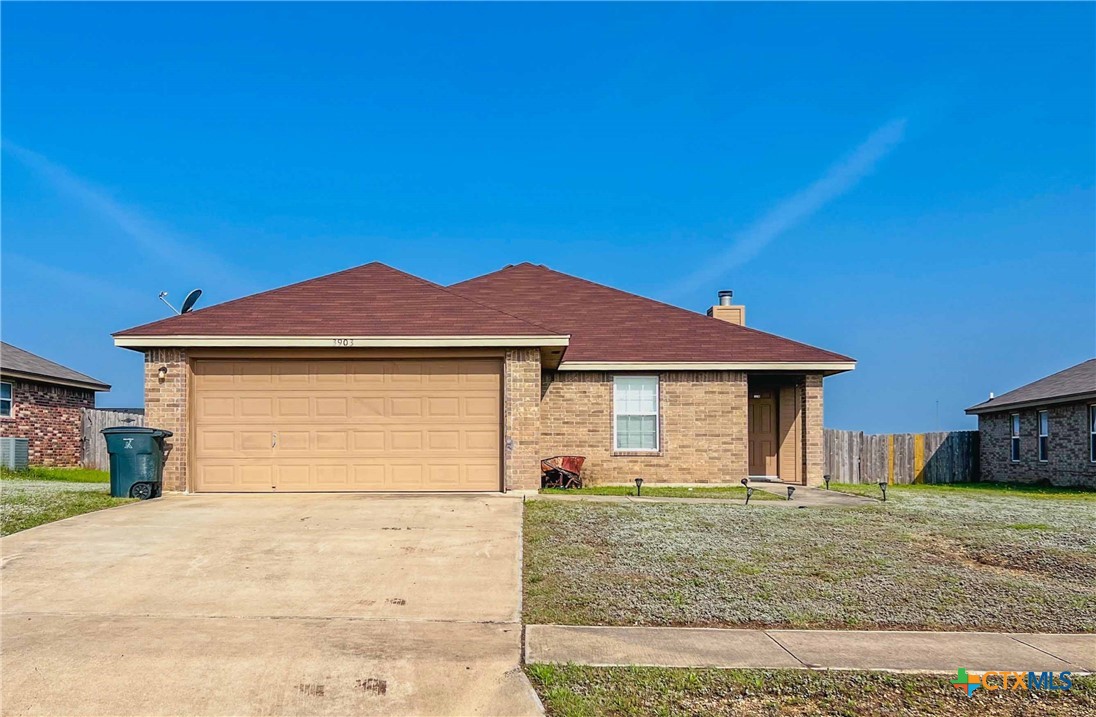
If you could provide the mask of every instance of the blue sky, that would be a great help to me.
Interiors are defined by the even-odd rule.
[[[7,4],[3,6],[2,329],[4,339],[114,384],[100,405],[141,405],[140,355],[113,347],[108,333],[166,315],[158,290],[178,301],[191,287],[203,287],[205,305],[377,259],[444,284],[528,260],[702,312],[721,288],[733,288],[753,326],[855,356],[859,369],[827,381],[826,425],[877,432],[973,427],[962,408],[1096,354],[1096,6],[1089,4],[550,5]]]

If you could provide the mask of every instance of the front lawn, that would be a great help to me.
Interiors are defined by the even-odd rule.
[[[1074,677],[1071,691],[1014,691],[989,693],[981,689],[969,698],[951,687],[948,676],[837,671],[684,669],[640,667],[613,668],[537,665],[527,665],[526,673],[551,717],[630,717],[676,715],[699,717],[770,715],[892,715],[906,717],[935,717],[942,714],[999,717],[1007,715],[1069,716],[1096,712],[1096,677]]]
[[[104,483],[109,482],[110,476],[108,471],[102,471],[88,468],[72,467],[55,467],[33,466],[25,470],[15,471],[0,467],[0,480],[22,480],[55,481],[89,483]]]
[[[103,472],[80,469],[48,469],[36,468],[29,471],[13,472],[7,471],[0,472],[0,535],[6,535],[47,523],[81,514],[131,502],[131,499],[113,498],[109,495],[109,484],[102,481]],[[73,476],[73,481],[58,476]]]
[[[721,486],[684,487],[668,486],[643,486],[641,497],[698,498],[713,498],[744,501],[746,497],[746,489],[742,487]],[[636,496],[635,486],[590,486],[579,489],[569,489],[551,488],[541,489],[540,493],[549,494],[623,496]],[[750,502],[761,500],[781,500],[779,496],[760,489],[755,489]]]
[[[634,625],[684,625],[872,629],[918,629],[1057,632],[1096,632],[1096,529],[1092,502],[1071,497],[1032,499],[1029,495],[1000,491],[978,491],[974,496],[955,488],[919,487],[891,492],[887,503],[777,511],[738,504],[619,503],[536,501],[526,504],[524,535],[524,621],[531,623]]]
[[[1013,496],[1030,499],[1076,500],[1096,502],[1096,490],[1084,488],[1073,488],[1033,485],[979,482],[975,483],[934,484],[897,484],[888,486],[888,500],[907,494],[925,493],[943,496],[952,496],[976,499],[980,496]],[[879,498],[882,494],[878,484],[865,484],[831,483],[832,490]]]

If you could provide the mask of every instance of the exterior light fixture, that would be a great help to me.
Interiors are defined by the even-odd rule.
[[[746,496],[745,505],[748,505],[750,499],[755,489],[751,487],[747,486],[746,489]]]
[[[166,366],[160,366],[157,373],[159,381],[163,382],[166,378],[168,370]]]
[[[637,490],[637,496],[641,496],[641,490],[644,480],[641,476],[634,479]]]
[[[883,498],[883,502],[886,502],[887,498],[887,482],[881,480],[878,484],[882,493]]]
[[[741,485],[742,485],[747,488],[748,484],[748,479],[743,477],[740,481]]]
[[[826,474],[822,477],[824,478],[825,487],[828,491],[831,479],[831,475],[830,474]]]
[[[793,486],[788,486],[787,489],[787,499],[788,501],[792,500],[792,497],[795,491],[795,487]]]

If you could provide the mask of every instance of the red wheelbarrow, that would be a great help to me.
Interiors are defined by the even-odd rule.
[[[558,456],[541,460],[542,479],[542,488],[582,488],[581,470],[585,460],[584,456]]]

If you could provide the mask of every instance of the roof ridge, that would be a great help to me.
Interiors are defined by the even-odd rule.
[[[622,294],[671,309],[687,315],[691,318],[707,319],[712,318],[698,312],[655,299],[603,284],[581,277],[556,270],[543,264],[534,264],[530,262],[523,262],[516,265],[510,265],[501,269],[458,283],[465,283],[493,274],[497,274],[526,265],[593,286]],[[853,361],[850,357],[780,335],[739,324],[734,324],[723,321],[722,326],[766,336],[774,337],[795,344],[827,353],[842,360]]]
[[[503,309],[465,295],[453,290],[449,287],[435,283],[422,277],[417,276],[392,267],[387,267],[396,272],[440,290],[461,299],[508,316],[522,322],[542,329],[556,335],[564,335],[559,332],[527,318],[523,318]]]

